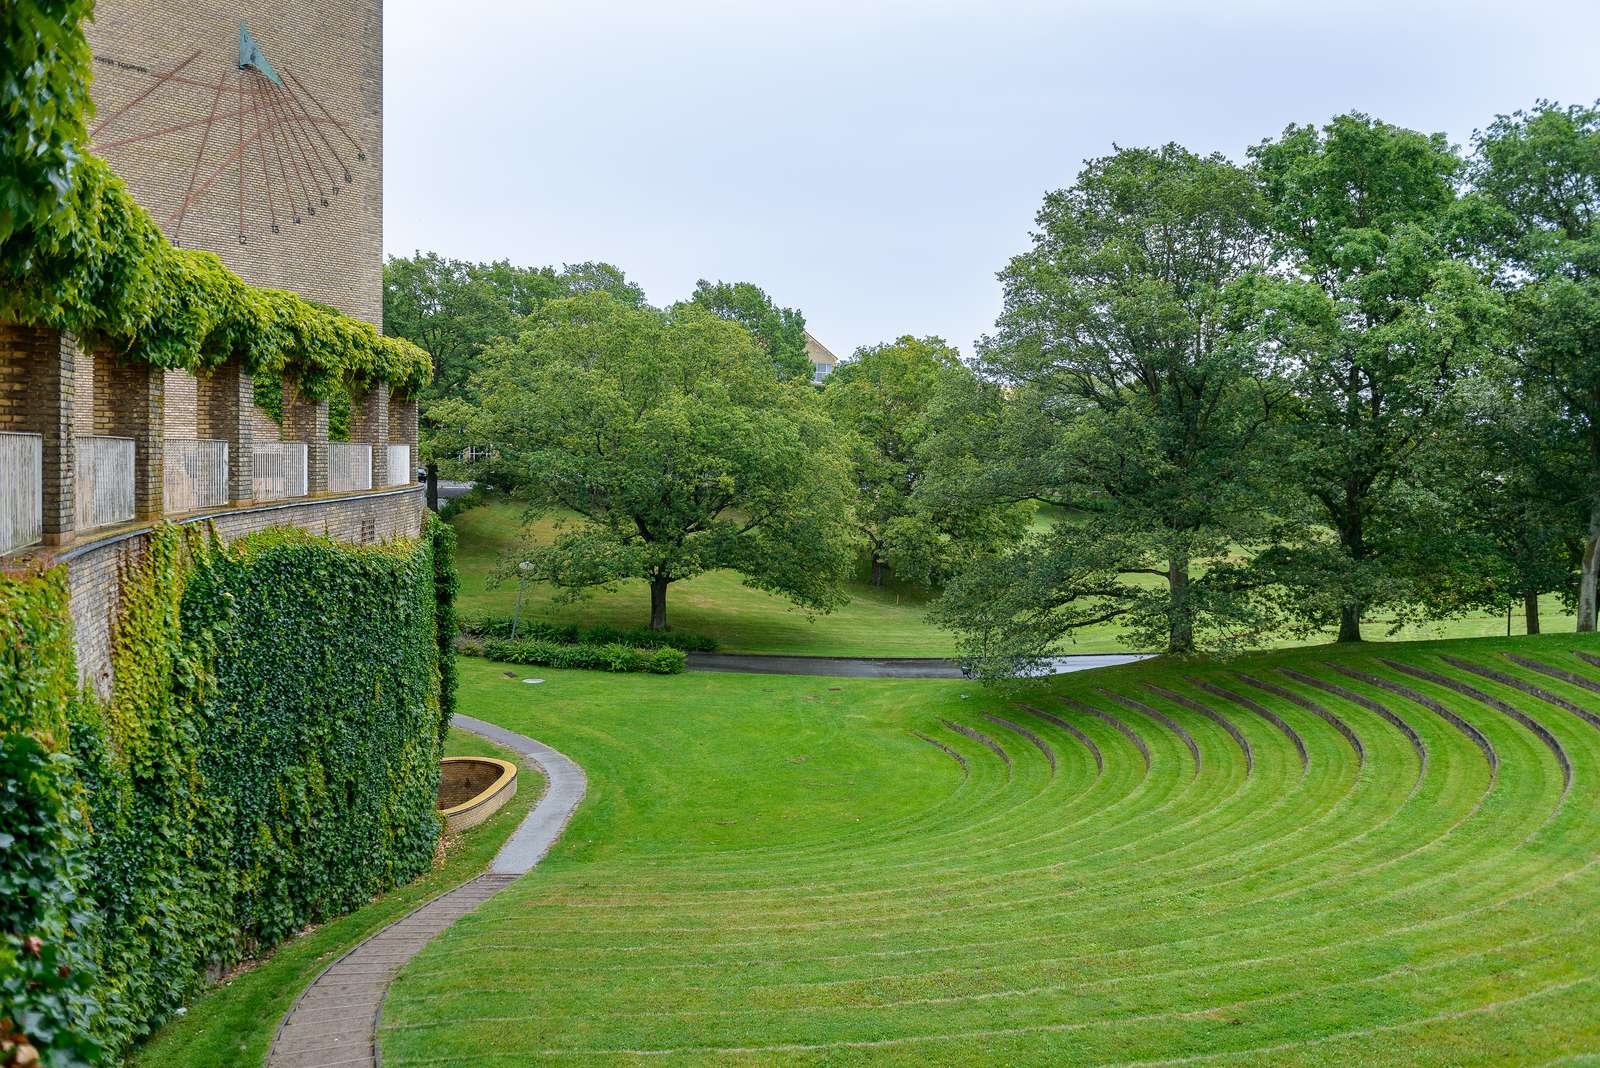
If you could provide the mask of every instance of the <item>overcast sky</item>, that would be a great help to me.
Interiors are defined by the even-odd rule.
[[[1600,2],[1539,0],[1355,3],[1256,2],[942,3],[938,1],[726,4],[697,0],[552,1],[386,0],[385,248],[393,254],[432,249],[448,256],[536,264],[605,260],[621,266],[659,306],[689,295],[697,278],[756,281],[781,304],[802,308],[811,331],[838,354],[906,333],[941,335],[969,354],[1000,308],[995,272],[1024,247],[1043,193],[1071,183],[1082,162],[1120,145],[1180,144],[1234,155],[1292,122],[1317,122],[1352,108],[1466,144],[1476,126],[1544,97],[1574,103],[1600,98]]]

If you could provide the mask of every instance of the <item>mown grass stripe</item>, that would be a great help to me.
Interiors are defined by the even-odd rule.
[[[1189,732],[1166,714],[1150,706],[1129,697],[1102,688],[1098,692],[1104,697],[1117,703],[1130,710],[1149,716],[1164,726],[1180,739],[1190,751],[1193,761],[1193,775],[1198,776],[1202,766],[1202,756],[1197,743]]]
[[[1596,729],[1600,729],[1600,716],[1561,696],[1544,689],[1524,679],[1479,664],[1475,664],[1455,657],[1444,656],[1440,658],[1458,669],[1469,671],[1577,715]]]
[[[1499,767],[1498,754],[1491,742],[1479,729],[1439,702],[1397,682],[1341,664],[1327,663],[1328,667],[1350,678],[1388,691],[1429,709],[1444,719],[1473,742],[1482,753],[1489,765],[1492,774],[1497,774]]]
[[[1104,773],[1104,759],[1101,751],[1097,744],[1077,726],[1058,716],[1024,703],[1019,703],[1018,707],[1069,733],[1087,749],[1095,762],[1097,773]]]
[[[1567,753],[1555,736],[1539,722],[1507,703],[1463,682],[1417,666],[1405,664],[1382,657],[1379,662],[1392,669],[1454,691],[1510,717],[1534,734],[1554,754],[1563,776],[1563,792],[1570,788],[1572,777],[1572,765]]]
[[[1151,770],[1151,757],[1148,745],[1142,737],[1125,722],[1113,714],[1065,696],[1057,698],[1069,707],[1101,719],[1126,737],[1135,747],[1141,755],[1146,775]]]
[[[1364,766],[1366,757],[1365,747],[1356,732],[1340,717],[1317,702],[1286,688],[1246,674],[1235,672],[1235,677],[1248,684],[1280,698],[1317,716],[1326,722],[1342,735],[1355,753],[1358,763]]]
[[[1052,748],[1041,738],[1033,732],[1011,721],[991,713],[985,713],[984,717],[989,720],[1020,735],[1042,753],[1049,766],[1053,776],[1057,769],[1057,758]]]

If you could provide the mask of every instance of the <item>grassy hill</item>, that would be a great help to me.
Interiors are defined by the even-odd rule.
[[[848,656],[948,656],[955,651],[949,635],[926,622],[927,594],[893,583],[880,590],[861,580],[849,585],[850,603],[831,614],[811,617],[775,596],[746,587],[735,572],[718,571],[672,585],[669,595],[669,624],[678,630],[714,636],[726,651]],[[491,590],[486,582],[502,553],[513,550],[520,542],[524,516],[521,507],[502,500],[469,510],[452,521],[459,535],[459,560],[462,576],[461,605],[462,611],[512,614],[517,598],[515,582]],[[643,581],[629,581],[575,603],[558,604],[553,590],[535,583],[526,591],[524,615],[562,622],[640,626],[648,621],[649,592]],[[1443,624],[1409,627],[1393,637],[1402,640],[1505,635],[1505,616],[1477,614]],[[1124,652],[1132,646],[1118,625],[1108,624],[1083,629],[1065,652]],[[1543,604],[1545,628],[1552,631],[1572,629],[1573,621],[1552,595]],[[1386,638],[1387,621],[1374,619],[1368,626],[1370,639]],[[1056,513],[1044,510],[1034,523],[1037,530],[1060,518]],[[1513,619],[1513,633],[1524,631],[1520,605]],[[554,528],[547,521],[532,528],[543,537]]]
[[[959,683],[692,674],[663,679],[539,671],[547,683],[528,687],[501,665],[465,662],[462,707],[558,746],[586,767],[591,795],[546,863],[437,940],[403,971],[382,1016],[384,1064],[621,1063],[653,1055],[667,1063],[1382,1064],[1591,1063],[1600,1039],[1600,642],[1570,636],[1286,650],[1215,664],[1156,661],[1051,680],[1005,696]]]

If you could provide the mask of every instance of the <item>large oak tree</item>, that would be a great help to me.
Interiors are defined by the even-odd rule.
[[[650,626],[665,628],[669,585],[719,567],[739,571],[750,585],[824,612],[840,603],[851,560],[850,491],[847,462],[812,387],[779,380],[766,353],[746,328],[690,303],[663,311],[630,306],[601,291],[550,302],[534,313],[519,336],[490,344],[473,385],[478,402],[470,418],[473,434],[495,444],[498,473],[538,509],[563,519],[554,541],[530,544],[520,557],[531,577],[575,590],[637,577],[650,586]]]
[[[959,632],[964,653],[984,671],[1005,672],[1047,652],[1077,628],[1111,620],[1125,621],[1137,640],[1180,653],[1249,639],[1261,623],[1261,608],[1241,557],[1264,539],[1272,520],[1265,447],[1281,397],[1260,351],[1231,344],[1229,289],[1266,261],[1259,195],[1248,173],[1219,156],[1203,157],[1172,144],[1160,149],[1125,149],[1089,163],[1073,186],[1047,195],[1031,247],[1001,272],[1006,304],[995,335],[984,343],[982,370],[1001,387],[994,392],[1006,416],[971,446],[986,461],[973,490],[992,499],[1031,499],[1067,508],[1068,518],[1009,552],[985,558],[950,584],[938,609],[940,618]]]

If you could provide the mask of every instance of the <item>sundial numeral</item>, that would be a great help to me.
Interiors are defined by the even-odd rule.
[[[281,232],[279,225],[275,222],[271,224],[271,233],[277,234]]]
[[[320,206],[324,207],[324,208],[328,207],[329,203],[328,199],[324,196],[320,198]]]
[[[246,233],[239,233],[239,242],[242,247],[248,244],[248,239]]]

